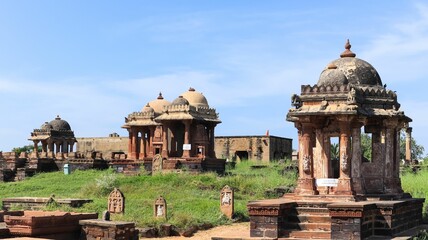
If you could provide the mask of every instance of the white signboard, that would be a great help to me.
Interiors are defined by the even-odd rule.
[[[317,186],[326,187],[337,187],[338,181],[338,179],[334,178],[319,178],[321,179],[316,179],[316,184]]]
[[[183,144],[183,150],[191,150],[191,144]]]

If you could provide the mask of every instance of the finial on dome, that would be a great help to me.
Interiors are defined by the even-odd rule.
[[[189,90],[190,91],[194,92],[196,90],[194,88],[190,87]]]
[[[56,120],[60,120],[61,119],[59,115],[56,115],[58,116],[54,119]]]
[[[161,92],[160,92],[158,97],[156,98],[159,99],[164,99]]]
[[[147,102],[146,107],[150,107],[150,104],[148,103]]]
[[[357,55],[350,50],[351,49],[351,45],[349,41],[349,39],[347,39],[347,41],[345,45],[345,51],[341,53],[343,54],[340,55],[341,58],[348,57],[354,57]]]
[[[337,66],[335,64],[331,63],[326,67],[329,69],[337,69]]]

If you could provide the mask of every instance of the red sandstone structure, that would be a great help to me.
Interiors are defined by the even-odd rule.
[[[161,170],[173,170],[185,167],[186,169],[199,171],[204,170],[211,170],[224,171],[225,160],[216,158],[214,147],[214,132],[215,126],[221,122],[215,109],[209,107],[208,102],[204,95],[198,92],[194,89],[190,88],[171,103],[164,99],[161,93],[158,98],[150,102],[139,112],[135,112],[128,115],[123,126],[129,132],[128,155],[128,159],[143,163],[147,166],[159,160],[156,169]]]
[[[366,61],[356,58],[348,41],[340,58],[331,62],[323,71],[317,84],[313,86],[302,85],[300,95],[293,95],[292,102],[293,108],[287,113],[287,120],[293,122],[298,131],[299,153],[299,175],[296,189],[293,194],[287,194],[281,199],[256,201],[248,204],[251,223],[251,237],[293,238],[360,239],[375,235],[391,236],[420,224],[422,219],[422,205],[425,199],[415,199],[402,191],[399,174],[399,145],[400,141],[399,134],[402,128],[406,128],[411,120],[400,109],[396,93],[387,89],[382,83],[377,71]],[[372,159],[363,159],[360,136],[362,130],[372,135]],[[334,160],[330,154],[332,138],[339,138],[339,160]]]

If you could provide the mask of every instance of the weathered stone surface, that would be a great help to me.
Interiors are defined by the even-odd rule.
[[[79,220],[88,219],[97,219],[97,213],[85,213],[61,212],[57,211],[53,212],[37,211],[25,211],[19,216],[4,215],[4,220],[12,236],[43,236],[55,234],[68,234],[72,236],[78,235],[80,231]]]
[[[220,193],[220,209],[223,214],[228,218],[231,219],[233,218],[234,210],[234,190],[230,187],[226,185],[226,186],[223,187]]]
[[[135,224],[131,222],[112,221],[96,220],[82,220],[78,222],[82,227],[82,231],[81,236],[84,236],[86,240],[97,240],[101,239],[106,240],[115,240],[120,239],[135,240],[139,240],[138,230],[135,229]]]
[[[298,130],[299,151],[298,156],[298,179],[296,188],[293,194],[284,194],[283,200],[268,200],[251,202],[247,205],[250,217],[252,237],[289,237],[309,239],[316,238],[351,239],[361,239],[375,235],[394,236],[398,233],[418,225],[421,221],[423,199],[413,199],[402,191],[399,175],[400,138],[399,133],[401,128],[407,128],[411,120],[401,111],[395,91],[385,89],[375,69],[365,61],[355,58],[355,54],[350,51],[350,45],[348,41],[345,51],[340,58],[330,63],[322,73],[317,85],[302,85],[300,96],[296,94],[292,96],[292,106],[287,115],[287,120],[293,122]],[[372,155],[367,159],[362,157],[361,131],[371,134]],[[336,138],[337,143],[332,142]]]
[[[247,159],[259,160],[264,162],[268,162],[272,160],[287,159],[291,159],[292,151],[292,139],[266,135],[259,136],[217,136],[215,139],[216,158],[226,158],[230,161],[237,161]]]
[[[156,228],[151,227],[148,227],[144,228],[138,228],[140,237],[151,238],[159,237],[158,236],[158,232]]]
[[[114,189],[109,195],[108,202],[108,211],[111,213],[124,213],[125,209],[125,198],[123,194],[119,189],[115,188]]]
[[[165,199],[161,196],[159,196],[155,201],[153,209],[154,209],[154,217],[159,218],[167,218],[167,204]]]

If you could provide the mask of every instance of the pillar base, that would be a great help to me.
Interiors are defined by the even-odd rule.
[[[336,195],[352,195],[355,193],[352,191],[351,180],[350,178],[339,178],[338,181],[337,189],[335,192]]]
[[[313,178],[299,178],[295,192],[298,195],[318,195],[319,193],[315,188],[315,179]]]

